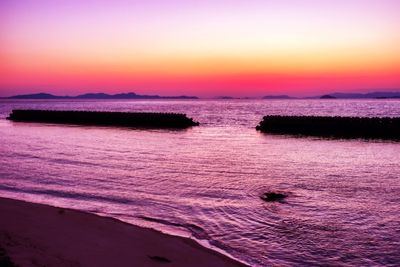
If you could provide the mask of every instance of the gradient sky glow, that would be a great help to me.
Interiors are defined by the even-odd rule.
[[[395,0],[166,0],[0,0],[0,96],[43,91],[63,95],[73,95],[85,92],[107,92],[111,93],[132,91],[143,94],[215,96],[219,95],[256,96],[271,94],[309,95],[337,91],[352,91],[400,88],[400,1]]]

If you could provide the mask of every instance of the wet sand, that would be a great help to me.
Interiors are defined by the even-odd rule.
[[[244,265],[217,252],[203,247],[191,239],[167,235],[154,230],[131,225],[112,218],[104,217],[79,211],[3,198],[0,198],[0,266],[44,266],[48,267],[57,266],[89,266],[175,266],[244,266]]]

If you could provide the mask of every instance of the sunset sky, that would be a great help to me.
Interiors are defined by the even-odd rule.
[[[47,92],[62,95],[74,95],[86,92],[102,92],[115,93],[131,91],[142,94],[216,96],[221,95],[244,96],[258,96],[274,94],[288,94],[298,96],[310,95],[338,91],[358,92],[400,88],[400,1],[394,0],[173,0],[0,0],[0,95],[5,96],[24,93]]]

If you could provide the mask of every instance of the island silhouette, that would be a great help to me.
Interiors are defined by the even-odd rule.
[[[75,96],[60,96],[47,93],[43,93],[27,94],[11,96],[4,98],[11,99],[199,99],[195,96],[184,96],[186,95],[178,96],[171,96],[149,95],[143,95],[137,94],[133,92],[128,93],[109,94],[105,93],[88,93]]]

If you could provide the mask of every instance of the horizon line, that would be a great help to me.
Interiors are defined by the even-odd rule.
[[[239,96],[231,95],[225,95],[203,96],[181,94],[173,95],[146,94],[139,94],[135,92],[129,91],[113,93],[103,92],[100,91],[96,92],[84,92],[79,94],[73,95],[58,95],[58,94],[41,91],[34,93],[24,93],[5,96],[0,96],[2,99],[9,98],[21,96],[25,96],[45,94],[46,95],[63,98],[75,98],[86,95],[91,95],[102,94],[110,96],[123,95],[133,94],[142,97],[148,97],[171,98],[180,98],[178,97],[187,98],[210,99],[232,98],[233,99],[258,99],[266,97],[285,97],[297,99],[311,98],[320,97],[325,95],[340,94],[357,94],[364,95],[362,94],[385,93],[400,93],[400,87],[398,88],[387,88],[365,89],[356,89],[353,91],[338,91],[338,90],[327,93],[322,92],[319,94],[308,95],[302,96],[296,96],[288,94],[282,93],[258,95]]]

